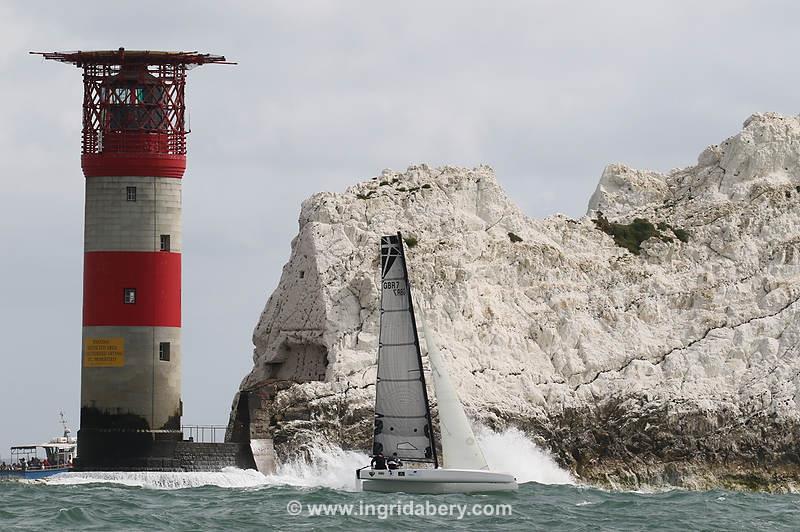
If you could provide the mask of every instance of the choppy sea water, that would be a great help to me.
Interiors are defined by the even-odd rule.
[[[502,434],[484,433],[481,443],[493,468],[513,471],[523,483],[516,493],[473,495],[418,495],[362,493],[355,487],[354,470],[366,462],[366,455],[321,447],[312,465],[301,463],[286,464],[277,475],[266,477],[254,471],[230,469],[217,473],[74,473],[60,475],[43,482],[0,482],[0,530],[82,529],[87,530],[247,530],[292,529],[367,530],[435,528],[473,530],[677,530],[800,530],[800,495],[775,495],[718,491],[694,492],[676,490],[658,493],[614,492],[579,486],[520,433],[512,431]]]

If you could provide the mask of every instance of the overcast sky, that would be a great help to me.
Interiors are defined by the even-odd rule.
[[[81,71],[26,54],[30,50],[150,49],[195,50],[223,54],[239,66],[207,66],[191,71],[187,89],[192,129],[184,187],[183,330],[185,423],[226,424],[232,396],[251,365],[253,327],[287,260],[301,201],[317,191],[340,191],[387,168],[403,169],[412,164],[492,165],[505,189],[530,216],[541,217],[557,212],[581,216],[605,165],[615,161],[658,171],[693,164],[702,149],[735,133],[753,111],[799,112],[800,76],[798,66],[800,5],[796,2],[685,1],[649,2],[237,2],[120,1],[40,2],[0,0],[0,176],[2,180],[0,290],[0,456],[7,456],[10,444],[43,440],[57,434],[60,408],[77,431],[80,391],[84,179],[80,170]]]

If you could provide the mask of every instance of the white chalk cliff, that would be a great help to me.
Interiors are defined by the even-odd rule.
[[[342,193],[318,193],[302,203],[299,231],[280,280],[254,331],[254,367],[235,398],[229,437],[273,438],[279,455],[299,452],[313,435],[321,435],[343,446],[370,447],[379,312],[378,237],[401,231],[409,243],[407,254],[416,304],[424,308],[471,418],[490,427],[518,426],[551,452],[560,463],[588,482],[631,487],[666,485],[793,489],[800,476],[800,303],[800,119],[758,113],[748,119],[740,133],[701,152],[697,165],[663,174],[615,165],[606,167],[585,217],[574,220],[558,214],[542,220],[528,218],[505,194],[489,166],[474,168],[412,166],[404,172],[387,171]]]

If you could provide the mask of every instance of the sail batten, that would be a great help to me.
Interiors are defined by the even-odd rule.
[[[381,307],[373,450],[373,454],[383,453],[386,457],[397,453],[399,458],[411,461],[429,461],[438,465],[424,374],[404,253],[402,236],[399,234],[381,237]]]

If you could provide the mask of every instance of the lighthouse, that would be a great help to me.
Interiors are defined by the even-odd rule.
[[[182,180],[186,167],[186,136],[189,130],[185,104],[185,86],[188,69],[201,65],[227,62],[222,56],[189,52],[131,51],[122,48],[110,51],[66,52],[36,52],[46,59],[72,64],[83,70],[82,168],[85,179],[84,261],[81,364],[81,408],[78,453],[81,469],[111,469],[153,466],[167,443],[182,440],[181,366],[183,355],[181,340],[181,252],[182,248],[181,205]]]

